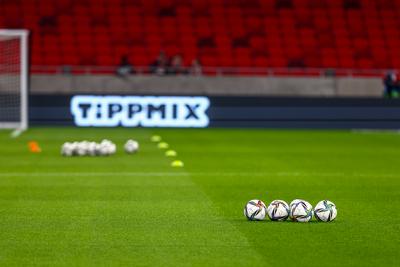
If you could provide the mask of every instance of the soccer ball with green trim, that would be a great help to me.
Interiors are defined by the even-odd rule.
[[[336,218],[337,214],[337,210],[335,204],[332,202],[328,200],[322,200],[315,206],[314,211],[315,218],[319,221],[328,222],[332,221]]]
[[[252,200],[248,202],[244,208],[244,214],[248,220],[255,221],[264,220],[266,215],[266,207],[264,203],[260,200]]]
[[[301,222],[307,222],[311,220],[313,215],[313,212],[312,205],[308,202],[304,200],[298,199],[294,199],[290,204],[290,217],[292,221]]]

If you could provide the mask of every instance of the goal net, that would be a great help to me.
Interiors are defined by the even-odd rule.
[[[0,30],[0,128],[12,128],[21,130],[25,130],[28,126],[28,102],[27,104],[28,88],[27,82],[28,76],[28,62],[27,55],[28,45],[27,41],[28,35],[28,31],[24,30]]]

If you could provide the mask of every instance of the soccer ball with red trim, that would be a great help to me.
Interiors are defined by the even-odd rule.
[[[285,221],[289,216],[289,206],[285,201],[281,200],[275,200],[271,202],[267,208],[268,217],[273,221]]]
[[[264,220],[266,215],[266,208],[265,203],[260,200],[258,200],[254,199],[256,200],[251,200],[248,202],[244,208],[244,214],[248,220],[255,221]]]

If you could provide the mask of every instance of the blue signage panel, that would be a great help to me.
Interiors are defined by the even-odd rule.
[[[264,97],[188,96],[140,96],[98,95],[71,95],[53,94],[45,95],[31,94],[29,101],[29,116],[31,125],[73,125],[83,127],[222,127],[256,127],[279,128],[347,128],[400,129],[400,99],[335,98],[282,98]]]

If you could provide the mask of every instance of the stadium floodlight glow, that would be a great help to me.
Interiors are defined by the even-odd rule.
[[[76,125],[86,127],[90,126],[101,127],[114,127],[118,126],[129,127],[207,127],[209,123],[209,119],[206,112],[210,104],[208,97],[194,96],[109,96],[76,95],[71,100],[70,108]]]
[[[15,129],[22,131],[28,128],[28,36],[29,32],[26,30],[16,30],[0,29],[0,128],[6,128]]]

